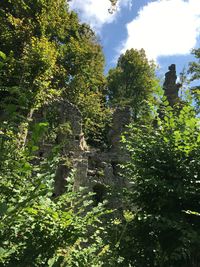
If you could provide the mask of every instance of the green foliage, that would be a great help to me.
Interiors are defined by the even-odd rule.
[[[200,247],[199,238],[199,216],[189,215],[187,211],[194,211],[199,212],[199,206],[200,202],[199,193],[200,155],[199,151],[200,139],[200,134],[199,119],[195,117],[195,113],[192,107],[186,105],[178,112],[174,113],[170,107],[165,112],[165,116],[163,121],[158,120],[158,124],[157,128],[145,125],[139,128],[134,124],[130,126],[130,134],[127,140],[124,139],[127,149],[130,154],[130,161],[123,166],[125,177],[129,179],[131,188],[126,190],[126,198],[125,205],[133,212],[134,216],[125,233],[120,243],[119,250],[121,254],[125,259],[125,264],[133,266],[159,266],[157,267],[166,266],[194,266],[195,262],[199,262],[199,251]]]
[[[153,121],[156,111],[157,100],[161,91],[154,73],[156,66],[146,58],[144,50],[128,50],[119,58],[117,67],[111,70],[106,81],[103,73],[104,59],[101,47],[98,43],[94,33],[88,25],[80,23],[76,14],[70,11],[66,0],[1,0],[0,5],[0,191],[0,265],[9,267],[46,266],[81,266],[102,267],[112,266],[157,267],[194,267],[200,261],[199,220],[200,193],[199,189],[200,157],[199,149],[200,141],[200,121],[192,106],[186,104],[173,109],[163,104],[163,120]],[[59,103],[66,99],[78,107],[82,114],[84,132],[88,143],[96,147],[106,148],[107,129],[111,120],[112,108],[118,105],[131,107],[135,123],[130,126],[130,132],[123,138],[131,159],[121,167],[123,174],[130,183],[124,193],[117,192],[123,203],[123,211],[112,214],[111,223],[104,204],[96,205],[92,201],[93,194],[87,193],[84,188],[74,192],[73,173],[66,178],[66,188],[61,196],[55,197],[55,176],[61,164],[69,170],[73,167],[70,143],[74,139],[71,122],[60,119]],[[200,78],[199,62],[190,64],[189,72],[193,74],[192,81]],[[110,12],[115,11],[117,0],[110,0],[111,4]],[[194,90],[197,107],[199,99],[198,86]],[[99,169],[97,176],[103,180],[104,169]],[[198,60],[200,52],[198,48],[194,53]],[[46,150],[39,155],[41,146]],[[112,198],[115,193],[112,187]]]
[[[14,120],[18,125],[20,121],[32,120],[31,119],[36,110],[50,103],[61,96],[66,98],[77,106],[83,114],[84,128],[86,134],[90,142],[101,145],[103,142],[104,128],[107,123],[107,114],[105,94],[105,80],[103,72],[104,64],[104,58],[101,47],[97,42],[94,34],[89,26],[80,23],[75,13],[69,11],[67,2],[63,0],[49,0],[31,1],[11,0],[9,1],[1,1],[0,6],[1,13],[0,20],[1,27],[0,32],[0,49],[7,57],[0,76],[0,109],[4,118]],[[94,109],[94,102],[99,108]]]
[[[6,58],[6,55],[2,52],[0,50],[0,70],[3,66],[3,63]]]
[[[42,161],[37,166],[35,156],[31,156],[29,150],[25,150],[19,149],[18,144],[12,131],[8,131],[1,135],[1,154],[3,151],[3,158],[1,158],[0,193],[0,265],[6,266],[102,266],[102,261],[109,253],[109,248],[101,239],[100,234],[104,229],[101,225],[100,217],[105,213],[103,206],[92,208],[91,203],[91,196],[81,191],[73,192],[73,176],[68,177],[66,191],[61,197],[53,198],[55,171],[60,160],[59,155],[55,154],[48,158]],[[35,143],[41,132],[41,128],[46,126],[41,124],[35,127],[34,137]]]
[[[0,6],[1,13],[0,46],[0,97],[1,125],[0,136],[0,214],[1,218],[0,227],[0,266],[102,266],[104,258],[111,252],[100,236],[104,229],[101,225],[100,216],[104,215],[104,208],[100,206],[92,208],[91,196],[82,192],[74,192],[71,182],[68,178],[66,191],[61,197],[53,198],[56,169],[61,161],[71,168],[71,163],[68,158],[58,156],[64,144],[56,144],[57,134],[71,136],[71,128],[69,123],[59,123],[56,107],[52,107],[51,103],[60,96],[65,97],[79,107],[83,113],[85,131],[88,136],[97,136],[95,142],[102,142],[102,134],[106,118],[105,99],[103,95],[105,81],[103,75],[103,58],[100,46],[97,43],[93,33],[87,25],[81,25],[73,12],[69,12],[65,1],[31,1],[1,1]],[[48,158],[36,157],[40,142],[49,142],[54,144]],[[47,117],[38,122],[33,119],[35,114],[44,108],[48,110]],[[94,102],[99,107],[94,109]],[[67,142],[66,138],[63,142]]]
[[[200,50],[199,48],[197,49],[193,49],[192,54],[195,56],[196,60],[197,61],[191,62],[189,64],[189,68],[188,73],[192,75],[191,76],[190,81],[195,81],[200,79]],[[194,86],[191,89],[192,94],[194,97],[196,104],[197,111],[199,112],[200,106],[200,86],[198,85]]]
[[[142,48],[141,50],[130,49],[120,56],[116,68],[109,70],[108,81],[109,100],[112,104],[125,105],[130,105],[133,110],[133,117],[136,119],[144,109],[150,99],[152,100],[153,94],[156,95],[158,86],[158,83],[155,77],[155,67],[153,63],[148,61],[146,57],[145,52]]]
[[[79,106],[82,111],[83,117],[83,129],[85,134],[88,139],[88,144],[89,144],[96,147],[105,148],[107,144],[107,136],[108,127],[109,127],[111,123],[112,115],[111,110],[107,107],[106,106],[102,98],[102,94],[100,93],[99,93],[92,92],[87,95],[81,94],[79,96]]]

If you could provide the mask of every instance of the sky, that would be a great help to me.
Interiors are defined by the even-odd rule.
[[[132,48],[139,49],[144,48],[147,56],[149,60],[154,60],[158,66],[157,75],[162,79],[170,64],[176,64],[178,75],[183,69],[188,67],[188,62],[195,60],[190,50],[200,47],[200,0],[118,0],[118,4],[116,9],[111,15],[108,11],[110,4],[110,0],[71,0],[70,4],[70,8],[78,12],[80,20],[89,24],[96,33],[103,48],[106,61],[105,72],[116,66],[118,57],[128,49]]]

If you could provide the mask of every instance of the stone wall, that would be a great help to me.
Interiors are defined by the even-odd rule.
[[[86,179],[87,177],[88,159],[84,152],[88,149],[86,144],[82,130],[82,115],[78,108],[67,100],[63,100],[57,103],[58,108],[60,121],[58,122],[62,125],[68,122],[71,127],[71,133],[70,135],[63,133],[59,133],[57,141],[59,143],[63,143],[63,140],[67,140],[66,145],[64,141],[64,143],[61,154],[62,157],[68,159],[68,163],[70,160],[70,166],[66,166],[65,162],[59,165],[56,173],[55,184],[55,195],[57,196],[63,193],[65,190],[66,181],[72,170],[75,169],[75,182],[74,187],[76,188],[83,185],[87,183]]]
[[[56,146],[60,146],[59,147],[61,158],[56,171],[55,184],[54,195],[57,196],[64,193],[67,180],[67,177],[71,174],[72,169],[76,169],[75,189],[76,188],[83,184],[87,184],[86,182],[88,159],[84,152],[88,150],[82,129],[82,115],[78,108],[67,100],[60,99],[41,109],[34,113],[34,117],[33,119],[34,123],[38,123],[46,120],[48,121],[49,117],[54,116],[53,119],[58,127],[56,134],[54,133],[57,136],[52,140],[46,140],[42,138],[39,144],[39,150],[35,153],[39,161],[35,163],[39,163],[40,159],[47,158],[52,153],[52,149]]]
[[[74,186],[75,191],[80,187],[87,187],[88,191],[96,193],[95,199],[95,203],[101,202],[108,197],[108,192],[116,190],[126,185],[126,183],[119,173],[121,168],[118,166],[129,158],[121,148],[120,139],[122,132],[126,130],[126,126],[130,121],[131,115],[129,108],[118,108],[114,111],[112,126],[109,132],[110,148],[105,151],[101,151],[100,149],[88,148],[84,139],[84,135],[82,132],[82,119],[80,111],[75,106],[65,100],[64,102],[59,103],[58,107],[60,116],[60,123],[62,124],[68,121],[71,123],[72,129],[72,135],[70,140],[70,144],[63,148],[63,156],[71,159],[72,164],[69,169],[65,164],[60,163],[57,169],[55,184],[55,195],[57,196],[63,193],[65,189],[66,179],[72,169],[75,169]],[[120,205],[117,199],[112,199],[109,205],[111,207],[116,207],[116,202],[118,202],[117,206],[121,206]],[[58,142],[62,142],[64,138],[70,138],[63,134],[58,137]]]

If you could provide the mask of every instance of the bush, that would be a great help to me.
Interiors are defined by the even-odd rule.
[[[165,267],[196,266],[200,259],[199,251],[200,247],[199,234],[199,217],[187,211],[194,211],[199,212],[200,197],[200,190],[199,186],[200,176],[200,152],[199,148],[200,140],[200,129],[199,118],[196,117],[192,107],[185,105],[181,111],[175,112],[169,107],[166,108],[164,120],[162,121],[158,120],[158,125],[156,128],[152,126],[140,126],[132,124],[130,128],[129,138],[123,138],[127,149],[130,154],[130,161],[123,166],[125,173],[125,177],[129,179],[131,186],[126,191],[126,199],[125,204],[127,208],[131,210],[134,215],[134,219],[129,223],[120,243],[119,249],[121,254],[125,259],[123,266],[136,266]]]

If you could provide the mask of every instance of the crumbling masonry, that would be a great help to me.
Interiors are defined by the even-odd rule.
[[[59,124],[63,125],[68,122],[70,123],[71,129],[70,135],[64,132],[59,133],[56,139],[56,143],[62,143],[62,157],[70,160],[71,164],[66,164],[66,161],[61,162],[57,168],[55,183],[55,191],[54,195],[57,196],[63,193],[65,189],[66,180],[73,168],[75,170],[74,185],[75,190],[81,186],[89,189],[87,190],[96,193],[95,202],[101,202],[106,197],[107,188],[112,188],[112,191],[120,187],[127,186],[127,182],[119,175],[120,169],[119,165],[122,163],[127,161],[128,156],[121,148],[120,139],[123,132],[127,129],[126,126],[131,122],[131,112],[129,107],[121,108],[116,108],[115,113],[114,111],[112,126],[108,134],[108,137],[110,148],[105,151],[101,151],[95,148],[88,148],[84,139],[84,135],[82,129],[82,118],[81,113],[76,106],[65,100],[60,100],[53,104],[58,112],[58,116]],[[169,102],[172,107],[178,102],[178,91],[181,85],[176,83],[176,72],[175,65],[173,64],[169,66],[169,70],[165,75],[165,81],[163,85],[164,92]],[[43,144],[40,148],[39,154],[48,153],[47,147],[53,146],[53,144]],[[120,205],[116,203],[117,199],[114,199],[110,205],[115,207]],[[67,142],[63,142],[63,140],[67,140]]]

